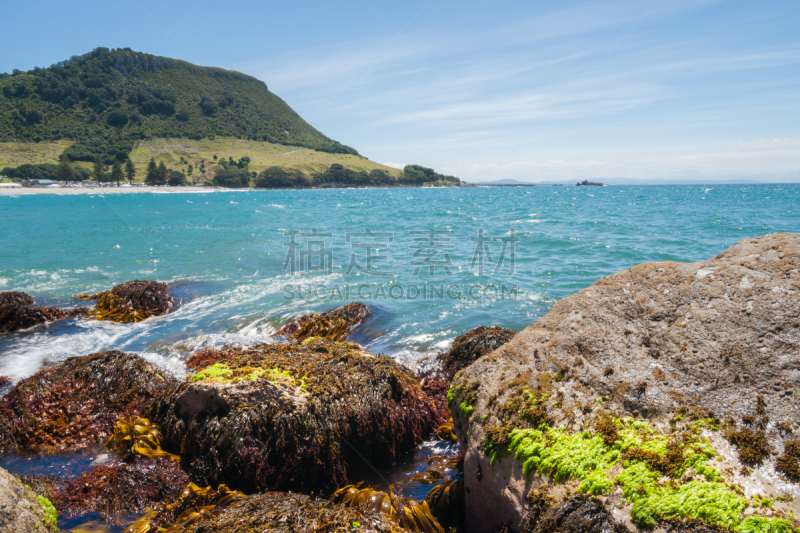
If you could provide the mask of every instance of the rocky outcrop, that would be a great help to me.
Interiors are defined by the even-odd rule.
[[[632,525],[673,524],[670,520],[698,519],[708,526],[738,527],[762,520],[791,520],[791,513],[798,514],[798,485],[774,467],[778,455],[791,471],[794,448],[792,435],[800,430],[797,396],[800,368],[800,235],[779,234],[744,240],[712,259],[695,263],[646,263],[612,275],[557,303],[548,313],[500,348],[460,372],[448,394],[456,429],[464,452],[468,531],[492,531],[510,521],[517,529],[531,506],[525,499],[531,489],[545,488],[557,496],[577,490],[611,500],[615,515]],[[673,504],[690,496],[697,506]],[[769,512],[758,502],[769,498]]]
[[[51,503],[45,498],[37,495],[31,490],[25,487],[13,476],[0,467],[0,531],[20,533],[42,533],[46,531],[57,531],[56,524],[56,512]]]
[[[86,313],[86,308],[63,309],[57,308],[35,307],[33,298],[22,292],[5,292],[0,294],[0,334],[22,330],[51,321],[61,320]]]
[[[89,316],[101,320],[107,320],[124,323],[139,322],[151,317],[164,315],[170,311],[174,305],[174,299],[169,296],[169,286],[165,283],[135,280],[118,285],[109,290],[91,295],[81,295],[77,297],[84,300],[96,300],[95,307],[89,312]]]
[[[452,380],[458,371],[470,365],[480,357],[494,350],[513,339],[518,332],[497,326],[488,327],[484,326],[479,326],[456,338],[449,350],[441,354],[438,358],[441,362],[442,372],[448,381]]]
[[[217,357],[207,354],[198,372],[164,393],[148,408],[146,416],[162,428],[164,450],[180,455],[185,464],[190,464],[190,475],[202,485],[216,486],[221,483],[248,493],[265,490],[286,490],[327,494],[353,480],[363,479],[373,465],[378,468],[391,465],[397,457],[429,436],[436,422],[429,398],[420,388],[418,377],[388,357],[369,354],[356,345],[315,338],[299,343],[270,344],[238,349],[222,349]]]
[[[577,495],[565,500],[561,505],[546,508],[533,502],[532,507],[522,524],[520,529],[522,533],[628,533],[628,529],[616,521],[600,500],[584,495]]]
[[[369,312],[369,308],[361,302],[353,302],[344,306],[312,315],[304,315],[291,321],[277,332],[278,336],[291,337],[301,341],[309,337],[322,337],[337,341],[344,341],[358,326],[362,324]]]
[[[29,378],[20,381],[0,401],[0,455],[16,451],[47,453],[76,449],[104,441],[111,435],[114,426],[119,418],[138,416],[147,402],[160,392],[177,381],[137,355],[113,350],[85,356],[69,358],[62,363],[41,370]]]

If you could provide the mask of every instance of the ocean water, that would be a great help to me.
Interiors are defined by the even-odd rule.
[[[372,317],[351,339],[407,362],[445,350],[455,337],[476,326],[496,324],[520,330],[546,313],[553,303],[610,274],[646,261],[694,261],[713,257],[741,239],[779,231],[800,232],[800,185],[762,185],[754,186],[548,187],[444,189],[378,189],[125,194],[0,196],[0,291],[26,291],[42,305],[71,306],[76,294],[102,291],[135,278],[168,281],[179,304],[172,314],[129,325],[75,319],[0,337],[0,374],[18,380],[67,357],[111,349],[133,351],[180,374],[186,357],[203,346],[266,341],[289,318],[361,299],[372,308]]]

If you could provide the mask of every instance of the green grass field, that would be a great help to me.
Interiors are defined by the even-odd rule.
[[[75,143],[71,140],[61,140],[57,141],[29,142],[0,142],[0,169],[7,167],[15,167],[24,164],[57,163],[60,155],[66,148]]]
[[[304,148],[231,138],[217,138],[213,140],[165,139],[138,141],[130,155],[137,169],[137,181],[143,181],[147,165],[152,157],[158,163],[163,161],[168,168],[187,172],[188,165],[180,162],[182,157],[194,166],[194,171],[189,178],[197,182],[200,177],[200,160],[205,160],[206,178],[211,179],[218,168],[212,156],[239,159],[247,155],[251,158],[250,171],[260,172],[268,167],[277,166],[287,169],[298,169],[307,174],[325,171],[331,164],[338,163],[353,170],[369,172],[374,169],[381,169],[394,176],[401,177],[402,171],[373,162],[363,157],[346,154],[333,154]],[[57,163],[59,155],[75,141],[62,140],[53,142],[26,143],[10,142],[0,143],[0,168],[7,166],[18,166],[25,163]],[[91,163],[78,163],[90,169]]]

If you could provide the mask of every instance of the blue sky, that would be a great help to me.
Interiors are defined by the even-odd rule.
[[[106,0],[102,2],[72,1],[7,2],[3,9],[5,23],[0,48],[0,71],[45,66],[99,46],[122,47],[245,72],[258,77],[324,134],[356,148],[369,159],[396,166],[416,162],[474,182],[510,178],[526,181],[627,178],[800,180],[800,3],[694,0],[539,2],[446,0],[286,2]]]

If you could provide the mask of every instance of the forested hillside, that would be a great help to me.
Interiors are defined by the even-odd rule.
[[[326,137],[306,122],[261,81],[240,73],[212,67],[201,67],[182,61],[121,49],[98,48],[88,54],[73,57],[47,68],[0,74],[0,141],[38,141],[70,138],[78,141],[64,152],[74,161],[93,161],[98,155],[107,164],[126,159],[133,147],[134,141],[159,137],[199,139],[221,136],[299,146],[330,153],[357,154],[355,150]]]

